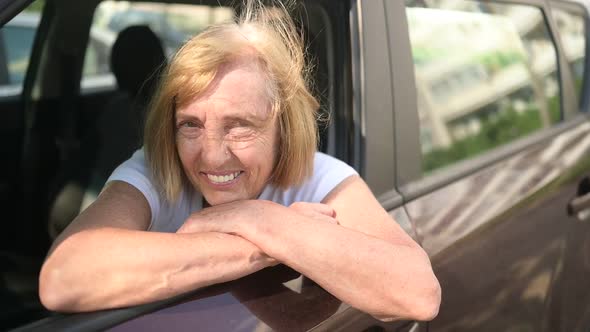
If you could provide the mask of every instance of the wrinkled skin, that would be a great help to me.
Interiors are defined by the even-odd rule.
[[[187,105],[178,107],[175,120],[177,149],[185,173],[192,184],[212,206],[240,200],[255,199],[261,192],[270,179],[276,162],[279,131],[277,117],[273,114],[264,75],[255,63],[244,60],[222,66],[215,79],[205,92]]]

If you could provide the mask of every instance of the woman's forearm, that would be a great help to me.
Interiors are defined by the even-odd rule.
[[[40,272],[40,294],[43,304],[51,310],[68,312],[97,310],[102,309],[135,305],[163,299],[198,288],[239,278],[268,266],[270,262],[255,245],[245,239],[232,235],[220,233],[171,234],[111,228],[89,229],[73,234],[64,240],[51,251]]]
[[[339,299],[359,309],[385,320],[400,318],[411,318],[421,320],[430,320],[436,315],[440,298],[440,289],[431,268],[428,258],[422,249],[416,245],[396,244],[333,224],[311,222],[302,218],[285,218],[280,222],[259,224],[259,227],[246,229],[240,234],[255,244],[268,254],[312,279]]]
[[[308,206],[286,207],[267,201],[242,201],[206,209],[193,219],[189,219],[183,227],[188,232],[219,232],[238,235],[251,242],[265,254],[297,270],[316,282],[339,299],[382,320],[391,320],[402,318],[421,320],[430,320],[437,314],[440,301],[440,287],[432,269],[426,253],[401,230],[381,231],[382,237],[375,236],[334,223],[333,216],[350,222],[350,215],[333,213],[318,206]],[[377,214],[381,225],[395,222],[383,211],[382,215]],[[364,219],[368,225],[372,219]]]

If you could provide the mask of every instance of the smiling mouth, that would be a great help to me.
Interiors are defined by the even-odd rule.
[[[204,173],[209,180],[211,182],[215,184],[226,184],[231,182],[237,178],[241,175],[242,171],[237,171],[232,173],[223,175],[216,175],[205,173]]]

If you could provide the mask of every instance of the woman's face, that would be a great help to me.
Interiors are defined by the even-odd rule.
[[[272,113],[265,78],[255,63],[244,60],[222,66],[215,79],[207,90],[189,104],[177,109],[175,122],[177,147],[183,168],[192,185],[201,192],[209,204],[216,205],[239,200],[256,198],[268,182],[275,164],[278,144],[278,126],[276,117]]]

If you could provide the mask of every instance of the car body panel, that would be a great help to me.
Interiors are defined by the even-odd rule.
[[[590,124],[573,91],[572,76],[557,37],[553,39],[558,51],[559,76],[562,90],[560,97],[564,122],[485,153],[477,157],[425,176],[415,171],[421,169],[417,105],[395,108],[396,132],[402,131],[398,126],[410,126],[404,130],[413,132],[396,139],[396,183],[404,199],[406,208],[420,243],[429,255],[442,289],[442,301],[439,314],[429,325],[430,331],[559,331],[582,330],[588,314],[584,301],[590,298],[582,277],[587,270],[588,252],[580,249],[587,247],[589,230],[573,217],[567,215],[567,204],[575,197],[578,184],[590,174]],[[401,65],[393,67],[392,76],[406,77],[405,70],[414,66],[404,40],[400,49],[390,56]],[[394,11],[397,2],[392,2],[388,12],[390,22],[403,20],[403,5]],[[548,4],[544,1],[526,0],[519,3],[545,8]],[[405,89],[415,90],[415,82],[407,78]],[[408,37],[407,25],[394,28],[407,30],[395,40]],[[405,93],[407,97],[415,101],[415,93]],[[580,294],[582,299],[576,298],[572,294]],[[389,29],[391,35],[400,33]],[[394,91],[402,84],[394,84]],[[550,21],[549,28],[555,29]]]
[[[580,178],[563,175],[583,165],[585,175],[590,172],[588,157],[590,153],[590,123],[584,118],[575,128],[473,174],[407,204],[408,213],[415,225],[423,246],[430,256],[435,271],[443,289],[443,300],[439,315],[431,324],[432,329],[438,331],[502,331],[516,329],[541,331],[545,328],[542,317],[550,317],[553,313],[547,311],[546,304],[555,287],[554,282],[563,258],[568,233],[574,221],[566,215],[567,202],[575,195],[575,187]]]

